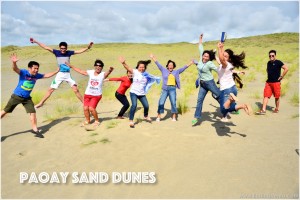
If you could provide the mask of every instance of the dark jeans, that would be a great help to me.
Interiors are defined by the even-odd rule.
[[[213,99],[214,97],[220,104],[220,91],[218,87],[216,85],[213,79],[208,81],[200,81],[199,93],[198,94],[197,104],[194,116],[196,119],[200,119],[201,117],[202,112],[202,108],[205,97],[209,90],[210,91],[212,92]]]
[[[117,92],[116,91],[115,96],[120,102],[121,102],[123,106],[120,111],[118,115],[118,117],[122,117],[127,110],[130,106],[129,102],[126,96],[127,95],[123,95]]]
[[[149,105],[147,99],[145,95],[140,95],[140,96],[130,92],[130,96],[132,104],[130,109],[130,113],[129,120],[133,120],[134,116],[137,106],[137,99],[139,99],[139,100],[142,104],[144,108],[144,117],[148,117]]]
[[[230,95],[228,94],[233,93],[236,97],[237,95],[237,89],[235,85],[233,86],[232,87],[221,91],[220,98],[220,108],[221,112],[223,115],[223,117],[227,115],[228,112],[236,111],[235,106],[236,108],[236,104],[235,102],[231,103],[229,108],[226,109],[224,106],[224,103],[228,100]]]

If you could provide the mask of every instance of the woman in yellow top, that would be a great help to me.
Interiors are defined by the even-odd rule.
[[[157,110],[158,114],[156,121],[160,121],[161,117],[161,114],[164,113],[164,105],[167,98],[169,95],[170,103],[171,103],[172,121],[176,121],[176,115],[178,112],[176,105],[176,88],[180,89],[180,83],[179,74],[183,72],[186,69],[192,64],[194,64],[194,62],[192,61],[183,67],[177,70],[173,70],[177,67],[176,66],[175,62],[169,59],[165,68],[159,63],[153,54],[150,54],[150,58],[155,62],[159,69],[162,73],[163,84],[162,85],[162,92],[159,100],[158,111]]]

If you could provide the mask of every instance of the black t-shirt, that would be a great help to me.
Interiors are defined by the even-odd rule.
[[[280,60],[276,60],[273,62],[269,61],[267,64],[267,68],[268,78],[266,82],[281,82],[279,81],[278,80],[279,76],[280,78],[281,73],[281,69],[284,64],[284,62],[283,64]]]

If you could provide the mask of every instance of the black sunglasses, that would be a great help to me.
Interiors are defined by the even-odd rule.
[[[270,59],[272,57],[275,57],[275,55],[269,55]]]
[[[98,64],[97,64],[93,66],[97,66],[102,67],[102,65]]]

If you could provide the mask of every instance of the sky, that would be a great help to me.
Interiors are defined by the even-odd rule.
[[[1,46],[13,45],[20,46],[30,46],[29,40],[30,36],[47,45],[58,45],[60,41],[65,41],[70,44],[87,44],[92,41],[95,43],[112,43],[116,42],[129,43],[149,43],[153,44],[162,43],[190,42],[197,43],[200,33],[204,33],[204,41],[219,40],[222,31],[227,32],[227,38],[235,38],[285,32],[299,32],[299,1],[177,1],[60,1],[1,1]]]

